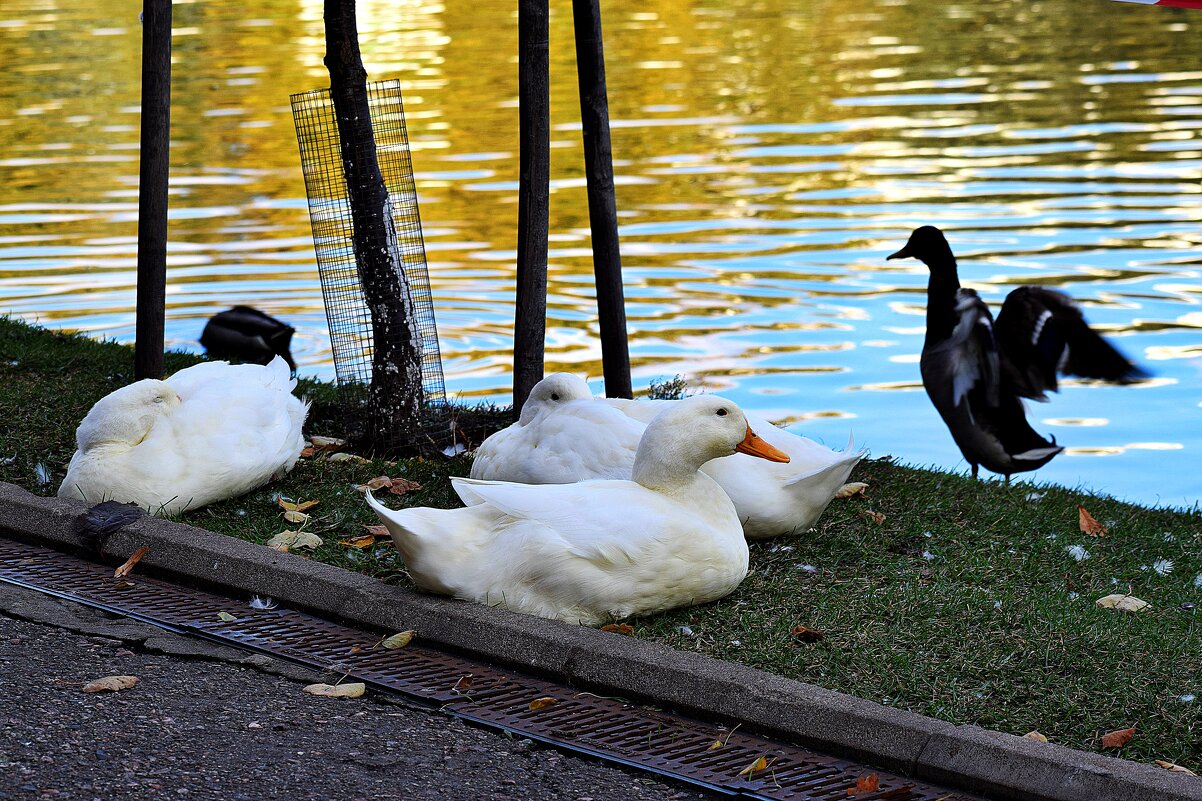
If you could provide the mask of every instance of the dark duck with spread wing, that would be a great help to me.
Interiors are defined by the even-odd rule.
[[[1036,286],[1020,286],[1008,294],[996,321],[975,290],[960,288],[955,257],[941,230],[926,225],[915,230],[904,247],[887,258],[917,258],[929,267],[927,329],[920,362],[923,385],[976,477],[980,466],[1006,476],[1039,468],[1064,449],[1035,432],[1027,422],[1022,398],[1047,401],[1046,392],[1058,390],[1058,373],[1127,384],[1147,376],[1088,326],[1075,302],[1065,294]]]

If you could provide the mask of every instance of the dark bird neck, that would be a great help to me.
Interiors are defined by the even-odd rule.
[[[949,252],[946,256],[932,259],[926,262],[930,270],[930,278],[928,284],[928,297],[926,317],[926,341],[927,345],[950,337],[957,323],[956,308],[956,295],[960,288],[956,260]]]

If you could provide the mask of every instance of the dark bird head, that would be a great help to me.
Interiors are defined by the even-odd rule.
[[[119,529],[132,523],[146,515],[146,511],[133,504],[120,503],[115,501],[104,501],[93,506],[75,518],[73,528],[99,551],[105,540]]]
[[[949,270],[954,277],[956,262],[950,247],[941,230],[933,226],[922,226],[913,231],[906,245],[896,252],[888,256],[887,260],[906,258],[915,258],[923,262],[931,269],[932,273],[939,274]]]

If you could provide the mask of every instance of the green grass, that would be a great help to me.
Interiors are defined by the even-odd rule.
[[[1137,736],[1116,755],[1145,762],[1159,757],[1202,771],[1202,638],[1195,604],[1202,602],[1202,515],[1195,511],[1150,510],[1064,488],[976,480],[880,461],[868,461],[852,477],[870,482],[869,497],[834,502],[814,532],[752,545],[752,572],[736,592],[716,603],[633,621],[638,637],[737,662],[957,723],[972,723],[1020,735],[1035,728],[1061,744],[1096,751],[1101,733],[1135,725]],[[56,489],[73,448],[73,426],[96,399],[130,380],[131,352],[117,345],[54,334],[0,318],[0,478],[48,495]],[[325,541],[310,557],[408,587],[403,565],[386,540],[367,550],[338,545],[376,521],[352,485],[382,474],[418,480],[424,487],[389,504],[458,506],[447,478],[468,473],[469,456],[451,460],[410,459],[353,464],[304,459],[286,479],[245,496],[180,516],[190,524],[260,543],[287,527],[275,499],[319,500],[306,527]],[[302,391],[317,399],[308,432],[338,435],[340,422],[329,386],[306,384]],[[1095,607],[1097,597],[1127,591],[1153,604],[1149,611],[1130,615]],[[1111,529],[1104,538],[1088,538],[1078,530],[1078,502]],[[805,645],[790,637],[795,624],[826,631],[822,641]],[[169,355],[169,371],[194,362],[195,356]],[[1084,546],[1090,557],[1079,562],[1068,553],[1070,546]],[[1158,560],[1172,561],[1172,570],[1162,574],[1151,567]],[[881,525],[862,513],[868,509],[886,515]],[[50,482],[39,482],[37,464],[43,465]]]

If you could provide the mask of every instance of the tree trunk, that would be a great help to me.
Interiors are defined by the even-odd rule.
[[[379,166],[369,109],[366,75],[359,48],[354,0],[324,0],[327,55],[324,60],[331,77],[331,96],[335,111],[352,218],[354,251],[361,285],[371,318],[373,337],[372,381],[369,391],[369,435],[377,446],[387,447],[420,424],[423,388],[421,369],[422,342],[416,328],[412,294],[404,272],[391,203]]]
[[[135,365],[134,380],[162,378],[164,359],[164,336],[170,125],[171,31],[172,10],[170,0],[146,0],[143,16],[141,142],[140,149]]]
[[[632,390],[619,242],[601,23],[600,0],[573,0],[573,10],[588,200],[604,377],[605,395],[612,398],[632,398]]]
[[[547,283],[549,179],[549,31],[548,0],[519,0],[519,91],[520,161],[516,282],[513,404],[516,417],[534,385],[543,377],[544,363]]]

